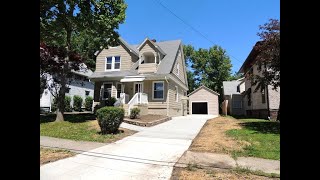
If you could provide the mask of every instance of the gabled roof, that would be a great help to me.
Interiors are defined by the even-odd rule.
[[[242,83],[241,79],[239,82],[239,80],[235,80],[233,81],[223,81],[223,95],[239,94],[241,93],[237,92],[237,86]]]
[[[240,73],[246,73],[246,72],[249,68],[250,67],[255,63],[257,55],[258,55],[258,51],[254,48],[258,45],[264,41],[258,41],[254,46],[246,59],[242,65],[239,70]]]
[[[139,45],[138,45],[137,49],[140,50],[146,42],[150,42],[155,48],[159,50],[159,53],[160,51],[163,55],[167,55],[166,54],[156,43],[152,41],[148,38],[147,38]]]
[[[164,75],[172,73],[173,67],[178,55],[178,50],[181,44],[181,40],[173,40],[169,41],[166,41],[153,43],[163,50],[166,54],[160,62],[159,66],[158,64],[157,72],[156,72],[152,74],[156,76],[159,75]],[[129,75],[133,75],[138,74],[136,69],[139,64],[139,60],[132,65],[131,70],[126,72],[120,71],[112,72],[114,71],[102,72],[94,72],[92,76],[89,78],[97,78],[102,77],[100,78],[107,77],[118,76]],[[130,47],[134,50],[135,49],[138,51],[137,47],[140,45],[129,45],[128,42],[126,46]]]
[[[196,89],[192,92],[187,95],[188,97],[197,92],[201,89],[204,89],[216,95],[220,95],[220,94],[214,91],[203,85],[202,85]]]
[[[119,38],[119,39],[123,44],[125,46],[129,49],[129,51],[138,57],[139,57],[139,51],[134,47],[128,44],[125,40],[120,37]]]

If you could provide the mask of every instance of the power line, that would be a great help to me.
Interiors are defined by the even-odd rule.
[[[174,16],[180,20],[182,22],[189,27],[194,31],[200,35],[202,37],[214,45],[216,44],[212,41],[202,33],[195,28],[191,25],[185,21],[177,15],[166,6],[163,4],[162,4],[160,0],[155,0],[157,3],[167,10]],[[242,62],[232,55],[230,54],[228,54],[240,63],[241,63],[241,66],[243,62]]]

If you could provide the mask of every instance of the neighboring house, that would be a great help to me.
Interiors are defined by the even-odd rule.
[[[89,78],[95,82],[94,95],[94,104],[99,104],[104,106],[107,100],[111,97],[117,98],[119,102],[122,102],[126,115],[129,115],[132,108],[137,107],[147,109],[148,114],[155,114],[171,116],[177,116],[186,115],[187,102],[183,100],[188,90],[185,62],[183,52],[183,48],[181,40],[177,40],[158,42],[146,38],[141,44],[135,45],[131,45],[119,37],[120,45],[115,47],[109,47],[96,53],[96,71]]]
[[[219,105],[218,98],[219,94],[203,85],[201,85],[201,86],[189,94],[188,93],[189,101],[189,114],[202,114],[219,115]]]
[[[229,112],[226,114],[233,115],[244,115],[245,113],[243,105],[243,97],[241,93],[242,93],[245,91],[245,87],[244,78],[240,78],[240,79],[232,81],[223,81],[223,96],[224,100],[228,100],[227,112]]]
[[[69,84],[68,83],[68,88],[65,94],[66,96],[70,96],[71,98],[71,107],[73,104],[73,96],[76,95],[81,96],[83,99],[83,104],[86,97],[89,96],[93,97],[94,89],[94,83],[89,81],[88,76],[92,75],[94,73],[89,69],[87,69],[86,65],[82,64],[83,68],[79,68],[81,69],[77,71],[72,70],[74,76]],[[53,97],[48,88],[46,89],[45,89],[40,100],[40,108],[46,109],[50,111],[51,113],[51,106],[53,102]],[[48,84],[51,84],[51,76],[48,76]]]
[[[238,72],[244,73],[245,77],[244,81],[245,85],[245,89],[243,101],[244,103],[244,109],[247,116],[255,117],[260,118],[266,118],[270,117],[272,119],[276,119],[277,117],[279,107],[280,103],[280,87],[277,88],[277,90],[273,90],[273,86],[269,85],[261,92],[259,89],[257,92],[254,92],[256,86],[252,86],[249,77],[250,74],[257,75],[258,73],[261,77],[261,72],[258,71],[257,58],[258,52],[253,48],[245,61]],[[255,46],[259,43],[258,41]]]

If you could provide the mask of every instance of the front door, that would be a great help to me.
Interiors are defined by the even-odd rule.
[[[134,96],[136,93],[143,93],[143,83],[135,83],[134,86]],[[140,94],[138,94],[138,102],[141,102],[141,98]]]
[[[134,94],[139,93],[143,93],[143,83],[135,83],[134,88]]]

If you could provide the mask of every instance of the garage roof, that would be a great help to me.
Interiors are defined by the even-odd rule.
[[[220,94],[214,91],[203,85],[200,86],[200,87],[196,89],[192,92],[187,95],[188,96],[190,96],[195,93],[201,89],[204,89],[214,94],[219,96]]]

